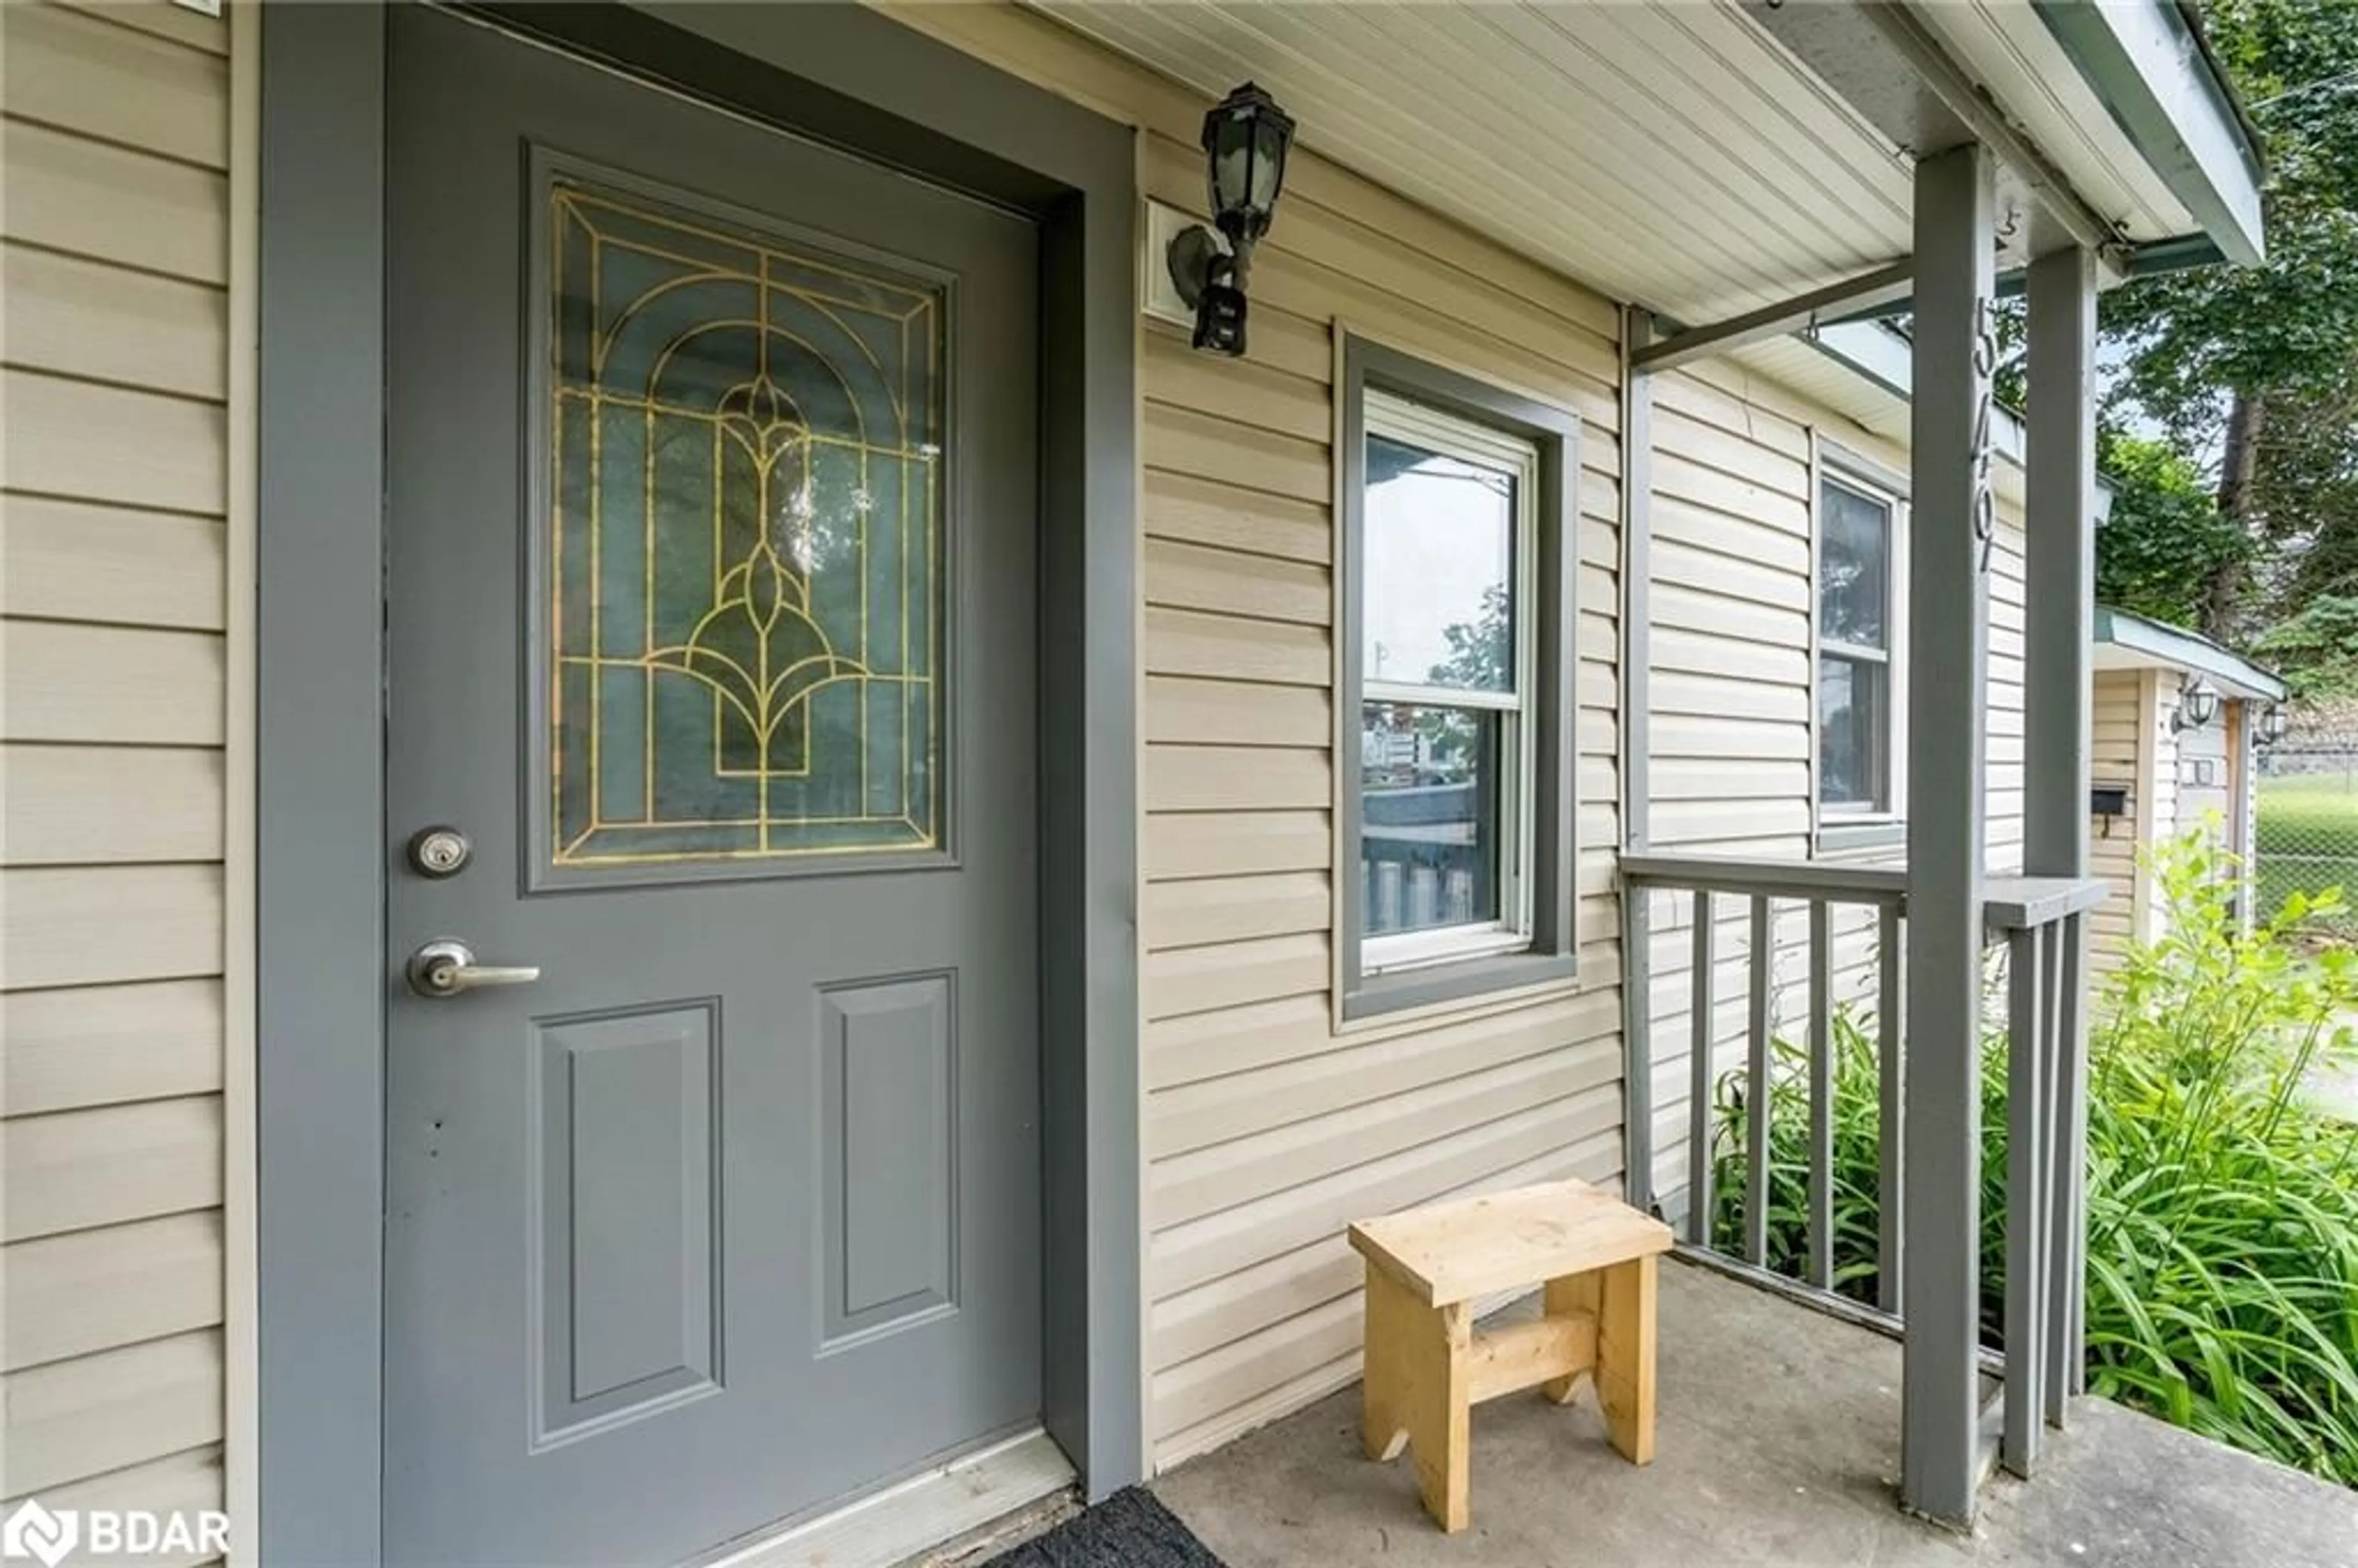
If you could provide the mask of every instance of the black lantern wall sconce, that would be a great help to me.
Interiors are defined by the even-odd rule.
[[[2256,739],[2259,745],[2272,747],[2282,742],[2288,730],[2288,715],[2281,703],[2271,703],[2261,711],[2256,730]]]
[[[1268,92],[1249,81],[1234,90],[1206,114],[1202,132],[1215,223],[1227,246],[1202,225],[1191,225],[1170,242],[1165,263],[1182,297],[1195,311],[1193,347],[1231,357],[1242,356],[1246,349],[1247,285],[1251,252],[1271,226],[1296,125]]]
[[[2200,679],[2189,679],[2181,688],[2181,700],[2170,721],[2173,732],[2201,730],[2218,718],[2221,698],[2217,690]]]

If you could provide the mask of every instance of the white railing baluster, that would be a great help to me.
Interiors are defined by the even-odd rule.
[[[1751,900],[1750,984],[1746,1100],[1747,1118],[1746,1230],[1747,1260],[1765,1267],[1768,1252],[1771,1119],[1770,985],[1773,942],[1773,913],[1769,897],[1761,893]]]
[[[1714,1015],[1714,916],[1711,892],[1698,889],[1693,895],[1693,915],[1690,1077],[1688,1239],[1703,1247],[1711,1245],[1714,1202],[1713,1139],[1713,1063],[1715,1025]]]

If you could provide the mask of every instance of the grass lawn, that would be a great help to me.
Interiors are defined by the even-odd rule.
[[[2358,779],[2347,774],[2268,776],[2258,781],[2255,872],[2262,913],[2271,912],[2293,891],[2315,892],[2339,884],[2348,895],[2358,896]]]

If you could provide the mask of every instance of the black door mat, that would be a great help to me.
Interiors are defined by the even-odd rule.
[[[990,1560],[985,1568],[1226,1568],[1170,1510],[1142,1487],[1124,1489],[1041,1536]]]

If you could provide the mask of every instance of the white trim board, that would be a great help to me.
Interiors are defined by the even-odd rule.
[[[1039,1503],[1075,1485],[1076,1472],[1047,1433],[1036,1428],[966,1454],[817,1518],[747,1543],[719,1558],[701,1560],[698,1568],[892,1568]]]

